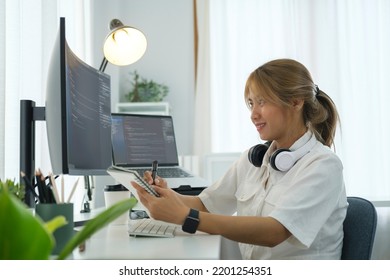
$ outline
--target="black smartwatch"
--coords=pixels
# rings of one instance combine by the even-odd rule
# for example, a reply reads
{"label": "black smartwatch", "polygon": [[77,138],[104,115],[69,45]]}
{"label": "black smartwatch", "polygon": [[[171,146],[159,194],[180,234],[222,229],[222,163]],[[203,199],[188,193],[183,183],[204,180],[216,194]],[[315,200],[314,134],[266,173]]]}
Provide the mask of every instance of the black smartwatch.
{"label": "black smartwatch", "polygon": [[190,209],[190,211],[183,225],[182,224],[182,229],[184,232],[191,233],[191,234],[195,233],[198,227],[199,223],[199,211],[194,209]]}

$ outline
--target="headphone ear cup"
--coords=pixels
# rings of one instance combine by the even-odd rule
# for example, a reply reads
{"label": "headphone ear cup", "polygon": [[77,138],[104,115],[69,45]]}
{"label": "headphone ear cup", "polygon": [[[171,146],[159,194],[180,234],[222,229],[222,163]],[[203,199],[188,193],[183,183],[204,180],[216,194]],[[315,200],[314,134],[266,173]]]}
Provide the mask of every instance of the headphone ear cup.
{"label": "headphone ear cup", "polygon": [[265,153],[266,153],[269,147],[269,145],[265,144],[259,144],[250,148],[248,152],[248,158],[249,162],[253,164],[256,167],[261,167]]}
{"label": "headphone ear cup", "polygon": [[296,160],[294,154],[288,149],[278,149],[271,155],[270,159],[270,163],[272,167],[276,170],[281,171],[287,171],[295,164]]}

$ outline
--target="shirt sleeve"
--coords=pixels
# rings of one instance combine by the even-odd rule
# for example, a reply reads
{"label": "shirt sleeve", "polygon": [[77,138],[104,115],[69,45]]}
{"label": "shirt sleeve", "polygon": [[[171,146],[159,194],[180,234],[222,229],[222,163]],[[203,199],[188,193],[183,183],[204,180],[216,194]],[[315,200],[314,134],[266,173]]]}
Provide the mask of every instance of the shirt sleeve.
{"label": "shirt sleeve", "polygon": [[243,153],[237,161],[233,163],[226,173],[217,181],[210,186],[203,190],[198,196],[209,212],[217,214],[230,215],[234,214],[237,209],[237,203],[235,194],[237,189],[239,178],[239,174],[243,162],[245,162],[246,157],[247,153]]}

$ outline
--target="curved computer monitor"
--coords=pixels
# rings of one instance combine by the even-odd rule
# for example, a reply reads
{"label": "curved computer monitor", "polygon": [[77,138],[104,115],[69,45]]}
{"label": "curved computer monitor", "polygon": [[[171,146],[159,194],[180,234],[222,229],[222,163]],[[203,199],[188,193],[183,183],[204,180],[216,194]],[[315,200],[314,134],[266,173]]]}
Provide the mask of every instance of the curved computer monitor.
{"label": "curved computer monitor", "polygon": [[112,162],[111,137],[111,111],[110,88],[110,76],[96,69],[85,63],[74,54],[67,44],[65,33],[65,18],[60,18],[60,26],[49,65],[45,108],[48,141],[51,164],[54,174],[85,175],[107,175],[106,171]]}

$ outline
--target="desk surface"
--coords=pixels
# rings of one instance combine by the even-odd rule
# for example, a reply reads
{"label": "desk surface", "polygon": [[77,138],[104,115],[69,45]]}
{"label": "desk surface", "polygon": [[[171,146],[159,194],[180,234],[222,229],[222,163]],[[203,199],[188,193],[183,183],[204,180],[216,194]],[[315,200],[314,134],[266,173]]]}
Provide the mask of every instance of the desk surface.
{"label": "desk surface", "polygon": [[149,237],[130,237],[127,232],[128,225],[109,225],[98,232],[89,239],[86,243],[86,247],[84,252],[79,252],[76,249],[73,253],[73,259],[160,259],[221,259],[221,241],[222,237],[217,235],[210,235],[202,233],[190,234],[185,233],[178,229],[175,237],[171,238]]}
{"label": "desk surface", "polygon": [[[151,237],[133,237],[128,235],[128,225],[109,225],[96,233],[86,241],[85,252],[80,252],[76,249],[73,253],[73,259],[152,259],[181,259],[185,260],[192,259],[204,259],[241,259],[241,255],[237,243],[218,235],[211,235],[200,232],[193,234],[189,234],[182,231],[180,227],[177,228],[175,237],[171,238]],[[75,213],[74,219],[75,223],[81,224],[93,218],[106,208],[93,209],[90,213]],[[129,219],[129,223],[135,221]]]}

